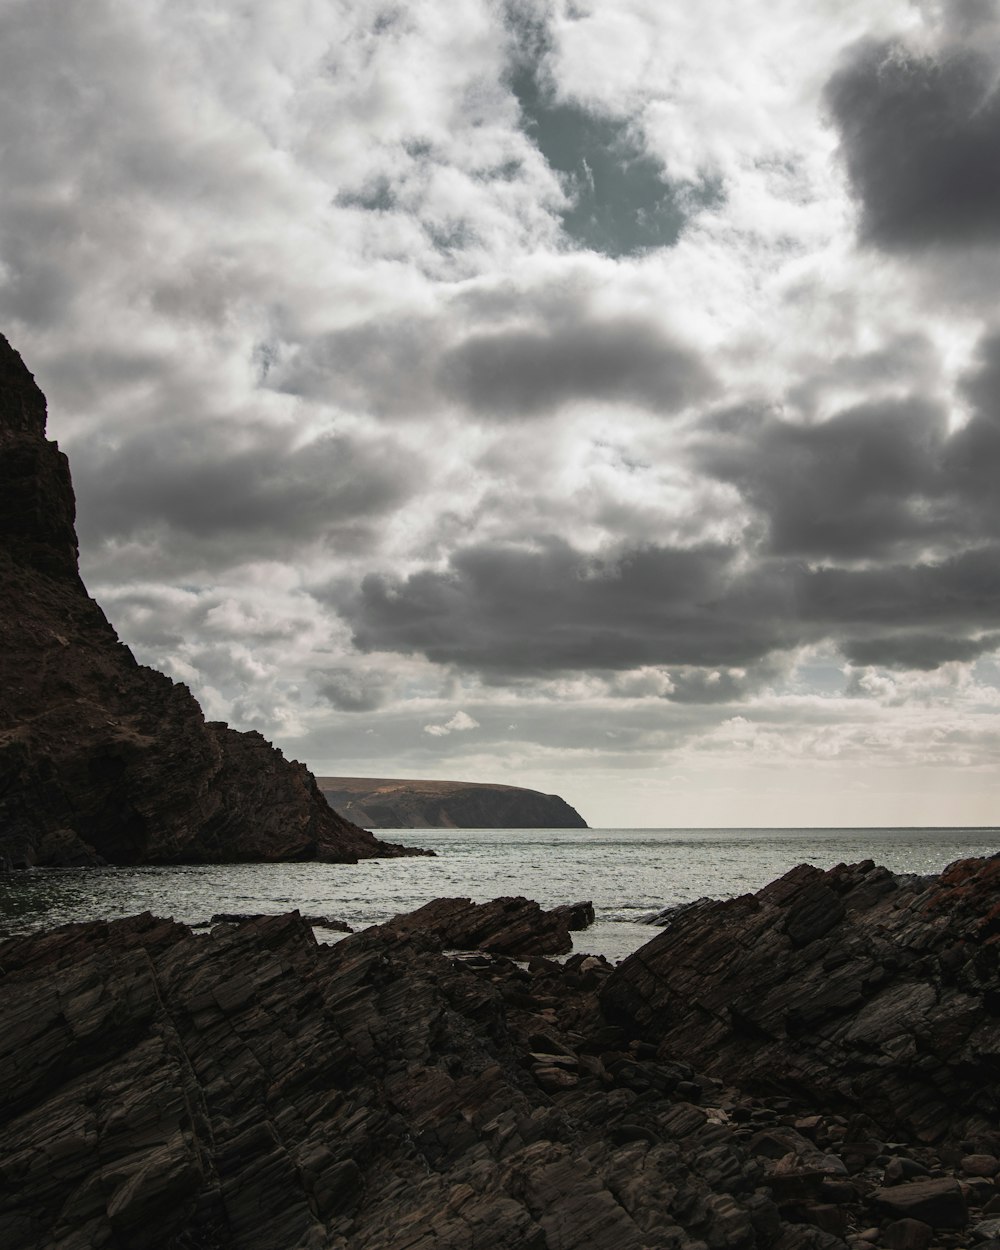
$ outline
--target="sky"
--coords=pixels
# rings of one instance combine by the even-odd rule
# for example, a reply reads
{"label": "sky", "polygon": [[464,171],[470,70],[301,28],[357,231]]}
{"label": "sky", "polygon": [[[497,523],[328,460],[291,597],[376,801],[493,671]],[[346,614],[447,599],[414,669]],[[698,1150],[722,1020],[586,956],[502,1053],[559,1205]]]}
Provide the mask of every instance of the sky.
{"label": "sky", "polygon": [[1000,87],[1000,13],[987,0],[704,0],[693,6],[650,0],[412,0],[405,4],[342,0],[0,0],[0,325],[48,395],[50,432],[72,459],[84,580],[137,657],[190,686],[210,717],[260,731],[319,774],[485,780],[561,793],[593,826],[986,825],[1000,822]]}

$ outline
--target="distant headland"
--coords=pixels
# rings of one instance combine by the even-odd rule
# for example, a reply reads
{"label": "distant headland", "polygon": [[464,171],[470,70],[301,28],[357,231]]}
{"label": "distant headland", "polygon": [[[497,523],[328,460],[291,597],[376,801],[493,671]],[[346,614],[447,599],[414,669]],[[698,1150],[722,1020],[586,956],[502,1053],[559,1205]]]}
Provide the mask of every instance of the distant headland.
{"label": "distant headland", "polygon": [[319,788],[336,812],[352,822],[376,829],[411,828],[588,828],[586,821],[561,797],[515,786],[475,782],[345,777],[317,777]]}

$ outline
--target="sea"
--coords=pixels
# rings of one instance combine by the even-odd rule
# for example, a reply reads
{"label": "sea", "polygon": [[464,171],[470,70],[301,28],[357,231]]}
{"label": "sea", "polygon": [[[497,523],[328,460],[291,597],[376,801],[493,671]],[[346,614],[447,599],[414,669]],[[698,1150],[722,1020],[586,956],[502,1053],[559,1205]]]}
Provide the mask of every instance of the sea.
{"label": "sea", "polygon": [[[525,895],[547,907],[589,899],[595,904],[596,924],[574,936],[575,948],[618,962],[660,931],[645,921],[667,907],[705,897],[726,898],[754,891],[802,862],[825,867],[871,859],[897,873],[933,874],[957,859],[1000,853],[1000,828],[987,828],[665,829],[414,829],[377,831],[380,838],[433,850],[436,857],[365,861],[354,866],[306,863],[43,869],[0,875],[0,937],[22,934],[68,922],[115,918],[146,911],[193,925],[204,924],[217,914],[272,914],[298,908],[304,915],[332,917],[357,929],[379,923],[440,896],[468,897],[479,902],[500,896]],[[341,936],[317,927],[319,941],[336,941]]]}

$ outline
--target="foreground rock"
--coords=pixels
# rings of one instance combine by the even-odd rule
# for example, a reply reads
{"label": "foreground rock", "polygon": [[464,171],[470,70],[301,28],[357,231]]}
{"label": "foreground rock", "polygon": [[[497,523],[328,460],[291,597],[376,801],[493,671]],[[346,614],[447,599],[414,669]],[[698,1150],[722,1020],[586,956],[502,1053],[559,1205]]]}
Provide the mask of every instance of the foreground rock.
{"label": "foreground rock", "polygon": [[583,929],[594,920],[594,910],[590,901],[544,911],[537,902],[521,897],[503,897],[479,905],[466,898],[443,898],[435,900],[411,913],[395,917],[384,927],[399,935],[426,934],[438,939],[445,947],[457,950],[478,950],[519,959],[539,955],[558,955],[568,953],[573,945],[570,931]]}
{"label": "foreground rock", "polygon": [[[967,1156],[983,1141],[986,1155],[995,1155],[1000,1112],[1000,858],[960,861],[936,878],[900,878],[868,862],[822,871],[804,864],[755,894],[723,902],[704,901],[675,915],[667,929],[620,965],[604,990],[603,1007],[610,1016],[654,1043],[662,1056],[681,1054],[705,1071],[746,1090],[783,1095],[814,1111],[865,1115],[875,1137],[903,1136],[927,1143],[965,1140]],[[866,1151],[862,1134],[856,1144],[859,1157]]]}
{"label": "foreground rock", "polygon": [[288,761],[258,733],[236,733],[223,723],[208,723],[187,688],[135,662],[81,582],[78,574],[73,495],[66,457],[45,436],[46,402],[17,354],[0,335],[0,803],[0,868],[55,865],[318,859],[338,862],[414,852],[380,842],[330,809],[304,765]]}
{"label": "foreground rock", "polygon": [[347,818],[371,828],[588,828],[587,824],[576,810],[560,797],[520,787],[485,783],[392,779],[320,777],[318,783],[330,805]]}
{"label": "foreground rock", "polygon": [[[997,859],[960,863],[932,881],[899,880],[867,863],[826,873],[799,868],[752,898],[693,908],[619,969],[581,952],[560,963],[536,955],[523,967],[502,956],[447,957],[424,922],[405,917],[322,947],[298,913],[219,925],[207,936],[150,916],[71,927],[0,944],[0,1244],[7,1250],[275,1250],[892,1250],[997,1250],[1000,1245],[1000,1130],[997,1125]],[[848,965],[861,999],[843,1003]]]}
{"label": "foreground rock", "polygon": [[300,917],[264,918],[202,936],[150,916],[65,929],[0,945],[0,1058],[6,1078],[0,1087],[0,1243],[8,1250],[117,1248],[247,1250],[668,1250],[787,1245],[777,1207],[763,1186],[763,1170],[719,1119],[686,1099],[674,1070],[632,1058],[617,1032],[604,1042],[579,1030],[593,1024],[594,986],[608,970],[597,960],[523,970],[503,959],[473,969],[443,956],[429,940],[373,930],[319,947]]}

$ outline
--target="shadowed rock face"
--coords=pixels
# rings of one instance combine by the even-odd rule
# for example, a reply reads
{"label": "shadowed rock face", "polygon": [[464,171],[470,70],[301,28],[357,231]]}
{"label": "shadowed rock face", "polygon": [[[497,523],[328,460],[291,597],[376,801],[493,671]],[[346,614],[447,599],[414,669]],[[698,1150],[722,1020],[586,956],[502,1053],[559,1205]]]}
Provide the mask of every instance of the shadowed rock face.
{"label": "shadowed rock face", "polygon": [[586,822],[564,799],[525,788],[485,783],[391,779],[319,777],[318,783],[330,805],[342,815],[372,828],[588,828]]}
{"label": "shadowed rock face", "polygon": [[[799,868],[754,897],[692,911],[617,970],[579,952],[562,964],[535,956],[524,969],[501,956],[447,957],[428,929],[442,920],[432,909],[321,947],[298,913],[218,926],[205,936],[152,916],[73,926],[0,944],[0,1244],[7,1250],[87,1250],[108,1244],[134,1250],[844,1250],[862,1247],[994,1246],[1000,1211],[1000,1136],[994,1107],[1000,1019],[995,1006],[998,859],[959,863],[938,879],[911,883],[865,864],[831,872]],[[860,989],[852,1001],[837,970],[850,968]],[[480,920],[505,912],[506,899],[480,908]],[[948,1101],[926,1101],[931,1085],[941,1079]],[[725,994],[737,1009],[727,1025]]]}
{"label": "shadowed rock face", "polygon": [[960,1134],[971,1124],[1000,1122],[1000,857],[957,862],[938,877],[898,877],[870,862],[823,871],[804,864],[755,894],[723,902],[705,900],[681,912],[664,932],[622,963],[603,990],[603,1007],[611,1017],[651,1040],[663,1055],[679,1054],[708,1073],[749,1090],[786,1095],[815,1110],[864,1114],[884,1131],[932,1143]]}
{"label": "shadowed rock face", "polygon": [[[76,926],[0,947],[0,1051],[6,1075],[0,1091],[0,1166],[8,1183],[0,1191],[0,1243],[8,1250],[84,1250],[103,1243],[152,1250],[211,1247],[215,1250],[661,1250],[689,1248],[770,1245],[781,1224],[774,1204],[760,1187],[762,1169],[707,1112],[668,1092],[670,1079],[639,1103],[640,1066],[604,1048],[615,1077],[575,1028],[593,1021],[593,980],[609,970],[596,959],[589,990],[580,988],[587,974],[542,963],[533,976],[502,959],[477,970],[443,957],[428,940],[373,930],[318,948],[299,917],[271,917],[196,938],[183,927],[147,916],[107,925]],[[562,1023],[551,1006],[563,985]]]}
{"label": "shadowed rock face", "polygon": [[410,913],[393,918],[383,927],[399,936],[420,933],[432,935],[449,948],[459,950],[479,950],[523,960],[535,955],[557,955],[569,953],[574,948],[570,930],[584,930],[594,919],[593,904],[587,901],[543,911],[537,902],[521,897],[502,897],[479,905],[466,898],[439,898]]}
{"label": "shadowed rock face", "polygon": [[414,852],[383,843],[329,809],[305,765],[288,761],[258,733],[238,733],[222,723],[208,723],[187,688],[136,662],[85,589],[78,575],[74,501],[67,458],[45,436],[45,401],[19,356],[0,335],[0,866],[320,859],[335,862]]}

